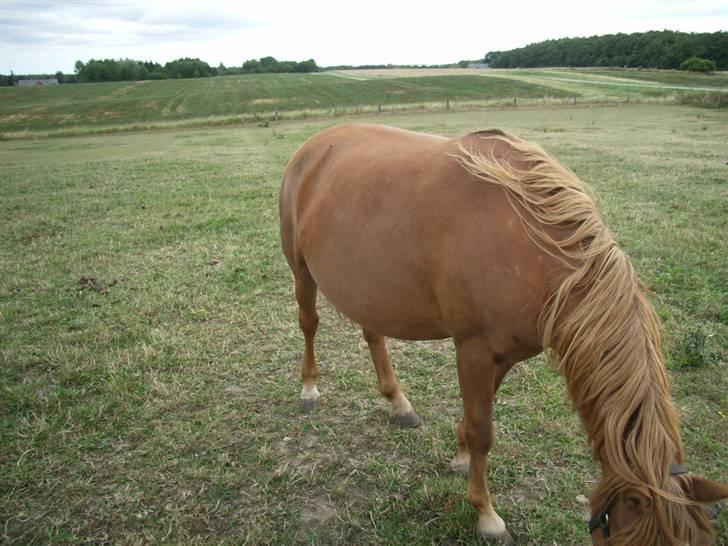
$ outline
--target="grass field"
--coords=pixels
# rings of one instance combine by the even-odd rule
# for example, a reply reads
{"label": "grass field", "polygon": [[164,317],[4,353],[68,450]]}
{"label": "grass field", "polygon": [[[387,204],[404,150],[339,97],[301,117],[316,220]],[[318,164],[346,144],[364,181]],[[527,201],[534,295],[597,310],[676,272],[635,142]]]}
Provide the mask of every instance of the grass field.
{"label": "grass field", "polygon": [[[453,350],[449,342],[390,343],[402,385],[425,424],[414,431],[388,425],[388,403],[378,396],[375,374],[359,331],[322,300],[319,338],[321,411],[308,417],[297,412],[301,349],[291,277],[278,246],[277,191],[286,160],[305,138],[335,120],[305,121],[253,126],[0,142],[0,227],[0,531],[6,544],[112,543],[261,544],[478,544],[464,480],[448,471],[460,409]],[[687,107],[631,105],[605,108],[586,107],[372,116],[370,120],[453,136],[477,128],[501,126],[542,144],[596,190],[605,218],[653,291],[652,298],[665,324],[665,342],[691,470],[716,479],[728,480],[728,280],[726,152],[728,112]],[[562,381],[538,358],[514,368],[500,391],[495,413],[497,428],[490,478],[496,506],[521,545],[585,544],[587,508],[574,500],[588,494],[597,476],[578,420],[570,411]],[[728,511],[717,518],[719,541],[728,542]]]}
{"label": "grass field", "polygon": [[77,134],[137,129],[263,122],[278,115],[288,120],[309,117],[331,117],[357,113],[412,110],[444,110],[448,100],[450,109],[463,111],[512,105],[551,104],[578,102],[599,103],[642,102],[688,102],[721,105],[728,103],[728,75],[722,73],[705,76],[666,71],[586,70],[385,70],[328,72],[316,74],[264,74],[201,79],[68,85],[44,88],[0,88],[0,138],[12,138]]}
{"label": "grass field", "polygon": [[84,126],[108,126],[191,119],[215,116],[247,116],[251,119],[255,113],[268,116],[275,111],[286,112],[308,110],[326,115],[338,108],[343,111],[361,106],[442,103],[448,98],[455,101],[493,100],[504,97],[541,98],[545,96],[566,97],[566,92],[533,83],[524,83],[517,80],[485,80],[473,75],[384,79],[380,78],[355,79],[328,73],[315,74],[268,74],[200,79],[89,84],[40,88],[13,88],[2,91],[3,109],[0,131],[43,130]]}

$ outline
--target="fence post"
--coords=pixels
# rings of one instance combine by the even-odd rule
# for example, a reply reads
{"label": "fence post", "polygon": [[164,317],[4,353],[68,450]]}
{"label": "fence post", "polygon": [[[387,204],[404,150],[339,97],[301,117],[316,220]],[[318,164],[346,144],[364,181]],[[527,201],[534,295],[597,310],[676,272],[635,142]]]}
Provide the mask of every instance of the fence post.
{"label": "fence post", "polygon": [[517,106],[517,97],[514,96],[513,99],[513,105],[516,106]]}
{"label": "fence post", "polygon": [[446,110],[449,110],[450,108],[450,102],[449,98],[446,98]]}
{"label": "fence post", "polygon": [[378,113],[381,114],[382,110],[382,105],[380,104],[378,104]]}
{"label": "fence post", "polygon": [[574,95],[573,100],[573,102],[571,103],[576,104],[576,98]]}

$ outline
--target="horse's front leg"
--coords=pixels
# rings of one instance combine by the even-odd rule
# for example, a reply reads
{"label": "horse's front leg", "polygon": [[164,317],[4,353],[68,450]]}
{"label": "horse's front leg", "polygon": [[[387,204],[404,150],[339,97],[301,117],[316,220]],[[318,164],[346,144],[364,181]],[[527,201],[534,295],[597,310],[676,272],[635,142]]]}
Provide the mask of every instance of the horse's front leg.
{"label": "horse's front leg", "polygon": [[450,463],[450,468],[455,472],[465,477],[469,477],[470,457],[465,436],[465,420],[463,416],[458,425],[456,435],[457,453]]}
{"label": "horse's front leg", "polygon": [[[469,474],[470,460],[470,456],[465,438],[465,421],[463,417],[457,426],[456,439],[457,451],[450,463],[451,470],[467,478]],[[493,359],[497,365],[495,383],[494,396],[507,373],[516,361],[512,360],[507,360]]]}
{"label": "horse's front leg", "polygon": [[498,366],[495,362],[493,352],[485,340],[478,338],[471,338],[464,340],[456,340],[458,376],[464,408],[464,417],[458,431],[458,445],[459,455],[464,459],[467,452],[469,467],[469,485],[468,496],[477,513],[477,531],[486,537],[499,539],[503,544],[512,544],[512,539],[506,528],[505,523],[492,507],[490,494],[487,483],[487,458],[493,439],[492,415],[494,398],[499,379]]}

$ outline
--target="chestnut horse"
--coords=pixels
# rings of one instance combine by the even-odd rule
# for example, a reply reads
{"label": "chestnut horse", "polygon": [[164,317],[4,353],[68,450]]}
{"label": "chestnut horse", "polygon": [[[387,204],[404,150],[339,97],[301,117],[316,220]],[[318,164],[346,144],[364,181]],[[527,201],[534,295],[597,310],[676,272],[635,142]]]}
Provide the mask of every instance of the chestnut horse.
{"label": "chestnut horse", "polygon": [[602,476],[591,498],[593,544],[667,545],[712,544],[712,529],[699,504],[728,496],[728,486],[689,474],[682,467],[683,449],[660,347],[659,322],[627,257],[618,247],[596,209],[595,202],[574,174],[535,145],[497,130],[481,131],[454,140],[375,125],[356,124],[331,128],[314,135],[295,152],[286,169],[279,199],[282,247],[294,275],[300,325],[305,339],[302,375],[301,409],[311,411],[319,402],[314,341],[318,323],[316,300],[318,287],[339,312],[362,326],[376,370],[380,391],[393,404],[393,423],[408,426],[419,425],[419,418],[397,384],[383,336],[412,340],[453,338],[456,349],[457,371],[465,413],[457,429],[457,451],[451,467],[469,473],[469,499],[477,512],[477,529],[481,534],[511,542],[505,523],[492,507],[487,481],[487,456],[493,440],[492,418],[494,397],[506,373],[516,363],[546,350],[567,383],[570,398],[582,421]]}

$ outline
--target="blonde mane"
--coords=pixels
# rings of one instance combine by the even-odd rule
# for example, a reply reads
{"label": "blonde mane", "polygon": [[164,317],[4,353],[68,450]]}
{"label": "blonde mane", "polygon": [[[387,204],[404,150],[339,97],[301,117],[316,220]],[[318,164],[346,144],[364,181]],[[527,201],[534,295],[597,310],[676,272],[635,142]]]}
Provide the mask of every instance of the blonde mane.
{"label": "blonde mane", "polygon": [[[594,512],[605,510],[627,487],[638,487],[651,497],[654,509],[636,525],[615,538],[630,544],[670,545],[692,543],[699,527],[711,530],[701,508],[691,501],[669,475],[669,465],[682,462],[684,454],[680,436],[678,416],[670,397],[668,380],[661,351],[660,324],[630,261],[617,245],[598,212],[594,198],[574,173],[551,158],[541,147],[500,131],[488,131],[475,134],[461,141],[459,160],[466,170],[481,180],[502,186],[532,241],[562,265],[564,271],[550,291],[539,321],[541,341],[555,367],[564,374],[572,403],[582,419],[595,459],[608,469],[595,490],[592,502]],[[465,143],[475,147],[467,150]]]}

